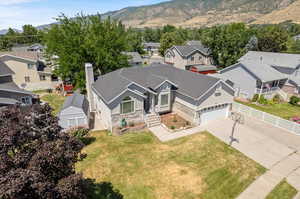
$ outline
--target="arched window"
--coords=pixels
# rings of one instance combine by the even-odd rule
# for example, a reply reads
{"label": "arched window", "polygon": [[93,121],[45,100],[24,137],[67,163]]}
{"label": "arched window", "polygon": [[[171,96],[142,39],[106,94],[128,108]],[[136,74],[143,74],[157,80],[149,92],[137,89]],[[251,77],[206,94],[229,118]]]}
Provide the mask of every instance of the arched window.
{"label": "arched window", "polygon": [[126,97],[122,100],[120,108],[121,110],[120,109],[121,114],[126,114],[133,113],[135,111],[134,109],[135,105],[134,107],[134,101],[131,97],[127,96],[129,97]]}

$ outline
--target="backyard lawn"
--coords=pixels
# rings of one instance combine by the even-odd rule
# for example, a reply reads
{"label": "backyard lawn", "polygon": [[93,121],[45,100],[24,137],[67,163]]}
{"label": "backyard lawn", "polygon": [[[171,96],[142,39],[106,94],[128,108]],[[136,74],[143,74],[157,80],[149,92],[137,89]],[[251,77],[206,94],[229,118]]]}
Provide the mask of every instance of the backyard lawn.
{"label": "backyard lawn", "polygon": [[285,181],[283,181],[273,189],[271,193],[265,198],[267,199],[293,199],[296,194],[297,194],[297,190],[293,187],[290,185],[284,180]]}
{"label": "backyard lawn", "polygon": [[269,105],[257,105],[249,103],[237,101],[239,103],[243,104],[261,111],[269,113],[288,120],[293,117],[297,116],[300,117],[300,106],[294,106],[288,103],[277,104]]}
{"label": "backyard lawn", "polygon": [[44,102],[50,103],[49,104],[53,109],[53,114],[57,115],[59,112],[66,98],[66,97],[53,93],[51,94],[41,94],[41,100]]}
{"label": "backyard lawn", "polygon": [[87,157],[76,165],[76,170],[83,173],[85,177],[96,179],[97,182],[111,182],[115,188],[123,194],[125,199],[192,199],[196,198],[207,199],[233,199],[237,196],[252,182],[265,171],[265,169],[236,150],[232,148],[206,132],[183,138],[166,143],[160,143],[151,133],[147,132],[135,134],[128,134],[121,136],[109,136],[107,132],[94,132],[90,135],[95,138],[94,142],[84,148],[83,152],[87,154]]}

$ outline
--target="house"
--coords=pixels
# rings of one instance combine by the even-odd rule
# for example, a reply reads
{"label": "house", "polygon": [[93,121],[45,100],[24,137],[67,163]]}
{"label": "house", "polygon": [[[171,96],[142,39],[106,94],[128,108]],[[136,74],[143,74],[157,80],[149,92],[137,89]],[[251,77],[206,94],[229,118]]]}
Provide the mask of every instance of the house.
{"label": "house", "polygon": [[127,52],[123,53],[126,54],[129,58],[129,64],[132,66],[139,66],[143,65],[143,60],[141,56],[138,52]]}
{"label": "house", "polygon": [[59,114],[58,113],[59,122],[60,126],[65,129],[75,128],[76,127],[80,127],[89,128],[89,121],[90,117],[89,110],[89,105],[88,101],[85,96],[78,93],[75,93],[71,96],[67,97]]}
{"label": "house", "polygon": [[220,71],[216,77],[219,77],[226,81],[233,86],[236,90],[236,95],[243,98],[247,98],[251,99],[255,94],[263,94],[267,97],[272,97],[276,94],[279,94],[282,98],[287,100],[289,96],[294,95],[299,95],[300,87],[300,55],[294,54],[263,52],[262,52],[250,51],[241,58],[238,63],[231,66]]}
{"label": "house", "polygon": [[234,97],[234,90],[222,80],[215,78],[179,69],[169,65],[163,64],[153,64],[147,67],[135,67],[125,68],[103,75],[99,76],[96,82],[94,82],[93,68],[91,64],[86,64],[87,94],[91,111],[95,112],[96,120],[101,121],[107,129],[112,130],[121,126],[121,122],[124,120],[135,123],[146,123],[149,127],[160,124],[159,114],[174,112],[192,123],[196,125],[201,125],[213,120],[227,117]]}
{"label": "house", "polygon": [[145,53],[146,51],[150,56],[155,55],[159,55],[160,43],[152,42],[146,42],[144,43],[143,44]]}
{"label": "house", "polygon": [[8,66],[14,73],[13,80],[18,86],[27,90],[38,90],[53,89],[57,87],[61,83],[57,76],[53,75],[53,71],[52,68],[46,66],[45,62],[40,59],[39,53],[35,52],[0,52],[0,60]]}
{"label": "house", "polygon": [[203,46],[203,44],[199,41],[189,41],[185,44],[187,45],[179,46],[174,46],[169,49],[165,52],[165,63],[171,64],[177,68],[185,70],[191,70],[191,71],[203,74],[207,74],[216,73],[217,68],[216,67],[211,64],[213,64],[213,60],[210,54],[210,49]]}
{"label": "house", "polygon": [[28,91],[26,91],[18,87],[13,81],[13,77],[14,73],[4,62],[0,61],[0,107],[3,106],[18,104],[29,105],[33,104],[38,102],[37,96],[32,93]]}
{"label": "house", "polygon": [[27,45],[17,45],[13,46],[11,50],[14,52],[28,52],[26,51],[35,52],[42,53],[44,50],[44,46],[42,44],[36,43],[37,44]]}
{"label": "house", "polygon": [[300,40],[300,34],[298,35],[297,35],[293,37],[294,39],[294,40],[298,41],[296,40]]}

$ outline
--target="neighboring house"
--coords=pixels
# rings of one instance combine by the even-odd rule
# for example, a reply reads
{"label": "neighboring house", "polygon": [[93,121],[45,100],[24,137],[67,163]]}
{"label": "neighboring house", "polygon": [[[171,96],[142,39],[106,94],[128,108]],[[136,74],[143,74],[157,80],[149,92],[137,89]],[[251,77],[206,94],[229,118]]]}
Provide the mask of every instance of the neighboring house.
{"label": "neighboring house", "polygon": [[75,93],[71,96],[67,97],[59,114],[58,113],[59,122],[60,126],[65,129],[75,128],[76,127],[80,127],[89,128],[89,122],[90,116],[89,109],[89,105],[88,101],[85,96],[78,93]]}
{"label": "neighboring house", "polygon": [[150,42],[146,43],[148,42],[144,43],[143,42],[144,50],[144,51],[148,53],[150,56],[155,55],[159,55],[160,43]]}
{"label": "neighboring house", "polygon": [[141,56],[138,52],[127,52],[123,53],[126,54],[129,58],[129,64],[132,66],[138,66],[143,65],[143,60]]}
{"label": "neighboring house", "polygon": [[300,34],[295,36],[294,35],[294,40],[300,40]]}
{"label": "neighboring house", "polygon": [[213,66],[213,62],[209,48],[204,47],[200,41],[189,41],[185,44],[187,45],[179,46],[174,46],[169,49],[165,52],[165,63],[171,64],[177,68],[185,70],[191,70],[191,71],[203,74],[207,74],[216,73],[217,67]]}
{"label": "neighboring house", "polygon": [[4,62],[14,73],[13,77],[13,81],[20,87],[30,91],[36,90],[53,89],[57,87],[61,83],[57,77],[52,73],[52,68],[46,66],[44,62],[39,58],[39,53],[35,52],[0,52],[0,61]]}
{"label": "neighboring house", "polygon": [[13,81],[13,77],[14,73],[4,62],[0,61],[0,106],[4,106],[18,104],[30,105],[38,102],[37,96],[32,93],[28,91],[26,91],[18,87]]}
{"label": "neighboring house", "polygon": [[148,126],[157,125],[158,119],[152,116],[169,112],[175,112],[187,120],[196,125],[204,124],[217,119],[227,117],[234,97],[234,90],[228,85],[219,79],[179,69],[169,65],[159,64],[153,64],[148,67],[136,67],[124,68],[98,77],[97,81],[94,82],[93,68],[90,64],[86,64],[87,93],[90,104],[90,110],[95,112],[96,120],[102,121],[104,126],[110,130],[117,128],[121,125],[121,121],[124,119],[128,122],[135,122],[133,123],[145,122]]}
{"label": "neighboring house", "polygon": [[251,99],[255,94],[263,94],[268,97],[272,97],[276,94],[280,95],[287,100],[289,96],[294,95],[300,95],[300,54],[295,54],[277,53],[263,52],[250,51],[240,59],[238,63],[234,65],[219,71],[219,74],[215,77],[219,77],[226,81],[233,86],[236,90],[236,95],[240,97],[247,98]]}
{"label": "neighboring house", "polygon": [[28,45],[19,45],[13,46],[11,50],[14,52],[26,52],[28,51],[42,53],[44,50],[44,46],[40,44],[36,43],[38,44]]}

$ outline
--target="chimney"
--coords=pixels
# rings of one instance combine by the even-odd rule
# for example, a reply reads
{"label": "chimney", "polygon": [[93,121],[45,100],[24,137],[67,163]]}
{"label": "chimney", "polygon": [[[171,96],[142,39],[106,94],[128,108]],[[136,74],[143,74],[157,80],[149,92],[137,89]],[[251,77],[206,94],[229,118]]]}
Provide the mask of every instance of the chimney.
{"label": "chimney", "polygon": [[94,75],[93,68],[92,64],[88,63],[86,63],[85,66],[86,80],[86,84],[87,96],[89,103],[90,112],[94,112],[95,110],[94,101],[94,97],[92,91],[92,85],[94,82]]}

